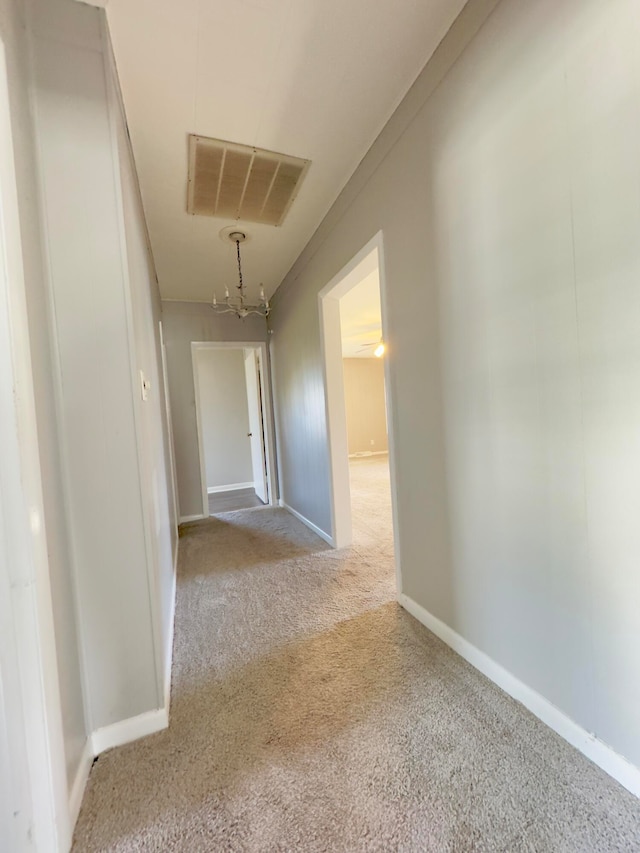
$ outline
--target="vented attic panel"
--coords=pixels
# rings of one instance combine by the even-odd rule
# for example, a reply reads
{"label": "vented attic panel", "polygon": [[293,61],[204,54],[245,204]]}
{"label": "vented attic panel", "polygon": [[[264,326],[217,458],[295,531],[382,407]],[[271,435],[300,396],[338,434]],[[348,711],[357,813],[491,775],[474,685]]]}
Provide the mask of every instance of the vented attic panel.
{"label": "vented attic panel", "polygon": [[189,139],[189,166],[187,212],[191,214],[211,216],[262,223],[276,226],[281,225],[298,192],[303,178],[311,162],[307,160],[238,144],[199,136],[191,135]]}

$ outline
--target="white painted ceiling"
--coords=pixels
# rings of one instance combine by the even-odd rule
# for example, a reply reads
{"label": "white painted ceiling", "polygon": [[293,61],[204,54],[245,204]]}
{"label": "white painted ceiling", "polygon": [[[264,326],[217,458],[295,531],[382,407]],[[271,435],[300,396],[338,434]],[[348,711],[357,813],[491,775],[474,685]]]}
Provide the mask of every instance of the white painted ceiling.
{"label": "white painted ceiling", "polygon": [[227,219],[193,216],[186,213],[188,134],[193,133],[260,147],[312,160],[311,168],[282,227],[238,223],[252,238],[243,246],[243,269],[250,296],[262,281],[269,295],[276,289],[341,190],[463,6],[464,0],[219,0],[109,0],[107,12],[159,279],[163,298],[209,301],[214,290],[235,283],[234,246],[218,239],[219,230],[235,223]]}
{"label": "white painted ceiling", "polygon": [[339,302],[341,325],[342,353],[344,358],[374,358],[374,350],[382,337],[380,293],[378,267],[368,274],[364,279],[341,298]]}

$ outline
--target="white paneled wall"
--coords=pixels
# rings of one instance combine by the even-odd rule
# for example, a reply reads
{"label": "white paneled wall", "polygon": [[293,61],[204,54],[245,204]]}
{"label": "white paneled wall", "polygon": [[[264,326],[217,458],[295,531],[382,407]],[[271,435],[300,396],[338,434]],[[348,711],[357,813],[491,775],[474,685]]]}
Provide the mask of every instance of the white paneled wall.
{"label": "white paneled wall", "polygon": [[[5,137],[4,144],[12,148],[15,165],[15,185],[20,221],[19,242],[22,248],[23,283],[13,274],[12,287],[23,287],[28,315],[30,348],[38,432],[38,451],[41,470],[47,557],[53,609],[67,777],[70,788],[80,765],[86,736],[73,585],[69,533],[66,522],[63,477],[59,449],[59,427],[56,418],[49,319],[48,289],[43,264],[43,248],[38,197],[38,177],[36,145],[30,95],[31,75],[28,31],[26,26],[27,10],[22,0],[0,0],[0,33],[6,65],[12,140]],[[3,211],[3,228],[7,229],[7,212]],[[8,453],[4,443],[2,453]]]}
{"label": "white paneled wall", "polygon": [[[110,108],[116,127],[122,198],[123,229],[126,251],[130,310],[129,329],[134,376],[133,381],[137,441],[148,554],[152,564],[151,581],[152,596],[160,599],[159,626],[162,652],[160,658],[165,699],[170,688],[173,624],[178,540],[176,508],[173,492],[172,465],[160,337],[161,305],[154,264],[150,250],[136,171],[119,100],[117,75],[110,56],[109,69],[111,73]],[[141,388],[143,379],[147,388],[144,399]]]}
{"label": "white paneled wall", "polygon": [[436,274],[439,284],[450,529],[453,548],[453,622],[471,640],[592,731],[640,764],[638,717],[640,713],[640,574],[633,568],[640,553],[640,530],[633,507],[640,506],[640,311],[638,230],[640,226],[640,69],[635,59],[640,45],[637,3],[618,0],[607,4],[588,2],[520,4],[504,2],[431,104],[430,168]]}
{"label": "white paneled wall", "polygon": [[[97,751],[167,724],[166,683],[170,655],[174,589],[175,520],[172,510],[170,464],[159,342],[160,301],[146,241],[145,225],[108,45],[104,12],[69,0],[32,0],[31,8],[34,66],[34,90],[43,219],[46,240],[59,429],[77,601],[78,629],[83,675],[87,731],[91,736],[90,751]],[[150,382],[146,399],[142,400],[140,371]]]}
{"label": "white paneled wall", "polygon": [[393,408],[403,593],[542,697],[546,707],[573,720],[623,756],[640,766],[640,524],[640,240],[640,18],[637,0],[556,0],[484,2],[472,0],[349,184],[275,297],[273,347],[283,489],[289,503],[321,527],[329,522],[329,482],[316,293],[382,228],[388,301],[390,393]]}
{"label": "white paneled wall", "polygon": [[[37,107],[47,235],[58,348],[63,437],[80,606],[80,616],[90,730],[102,727],[160,706],[153,640],[135,426],[130,346],[120,230],[121,215],[115,190],[118,163],[112,142],[103,52],[74,42],[73,29],[61,40],[38,33],[35,40]],[[100,47],[100,20],[96,11],[94,39]]]}

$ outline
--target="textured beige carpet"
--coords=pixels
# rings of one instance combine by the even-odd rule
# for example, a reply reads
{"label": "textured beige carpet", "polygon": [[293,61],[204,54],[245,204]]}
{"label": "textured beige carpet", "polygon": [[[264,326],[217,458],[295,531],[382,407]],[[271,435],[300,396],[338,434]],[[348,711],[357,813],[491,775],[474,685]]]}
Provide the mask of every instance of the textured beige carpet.
{"label": "textured beige carpet", "polygon": [[353,462],[353,490],[357,508],[356,543],[349,551],[335,553],[283,510],[253,509],[188,525],[182,529],[170,730],[102,755],[93,768],[75,836],[76,851],[506,851],[572,851],[640,851],[640,803],[437,640],[395,604],[386,461],[376,458]]}

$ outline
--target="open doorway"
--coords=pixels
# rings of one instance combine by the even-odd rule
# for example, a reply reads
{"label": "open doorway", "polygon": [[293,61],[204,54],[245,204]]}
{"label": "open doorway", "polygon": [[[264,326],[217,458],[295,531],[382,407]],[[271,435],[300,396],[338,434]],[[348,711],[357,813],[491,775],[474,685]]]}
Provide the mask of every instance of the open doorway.
{"label": "open doorway", "polygon": [[254,508],[274,503],[273,488],[270,401],[265,377],[266,345],[258,343],[204,343],[192,343],[192,352],[203,508],[203,515],[208,516],[235,510]]}
{"label": "open doorway", "polygon": [[331,462],[333,537],[335,547],[346,547],[355,539],[374,536],[389,544],[395,558],[397,590],[401,591],[396,529],[397,525],[393,455],[393,421],[388,385],[388,348],[385,319],[384,274],[382,262],[382,239],[379,233],[319,294],[324,360],[327,415]]}

